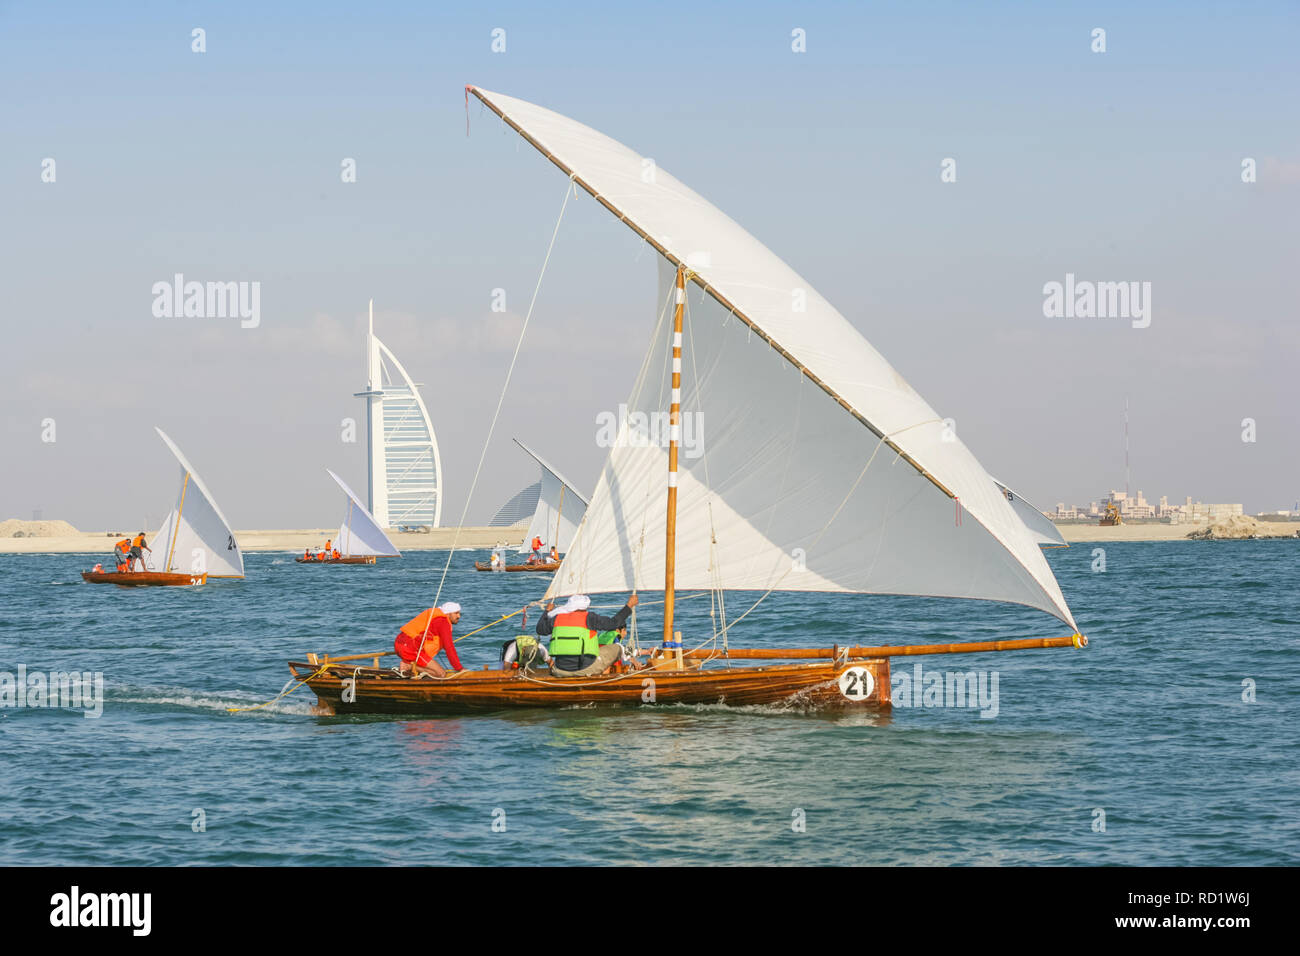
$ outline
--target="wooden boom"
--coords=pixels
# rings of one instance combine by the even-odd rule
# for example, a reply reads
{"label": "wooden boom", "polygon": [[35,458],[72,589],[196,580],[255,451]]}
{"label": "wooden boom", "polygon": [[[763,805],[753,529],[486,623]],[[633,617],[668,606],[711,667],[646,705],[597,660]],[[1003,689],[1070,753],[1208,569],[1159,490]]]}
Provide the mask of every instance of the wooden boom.
{"label": "wooden boom", "polygon": [[[799,659],[872,658],[954,653],[970,653],[1075,646],[1082,647],[1087,645],[1087,638],[1081,634],[1058,637],[941,644],[815,648],[730,648],[725,651],[698,649],[681,652],[685,659],[771,659],[776,660]],[[658,649],[639,650],[640,654],[653,653]]]}

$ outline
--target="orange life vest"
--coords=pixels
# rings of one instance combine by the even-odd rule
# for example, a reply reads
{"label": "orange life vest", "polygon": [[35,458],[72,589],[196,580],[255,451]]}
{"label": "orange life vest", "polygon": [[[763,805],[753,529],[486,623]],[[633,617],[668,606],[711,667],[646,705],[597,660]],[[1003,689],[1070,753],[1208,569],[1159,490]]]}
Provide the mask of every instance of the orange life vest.
{"label": "orange life vest", "polygon": [[431,626],[434,619],[446,616],[439,608],[429,608],[407,622],[400,630],[418,646],[423,641],[424,653],[431,657],[437,654],[441,647],[441,637],[433,631]]}
{"label": "orange life vest", "polygon": [[132,544],[133,547],[143,547],[145,540],[145,536],[141,534],[136,536],[133,541]]}
{"label": "orange life vest", "polygon": [[341,553],[335,548],[332,553],[333,560],[337,560],[341,558]]}
{"label": "orange life vest", "polygon": [[125,555],[131,546],[131,538],[124,538],[115,544],[115,550]]}
{"label": "orange life vest", "polygon": [[532,544],[532,549],[535,551],[540,550],[542,543],[540,537],[534,537]]}

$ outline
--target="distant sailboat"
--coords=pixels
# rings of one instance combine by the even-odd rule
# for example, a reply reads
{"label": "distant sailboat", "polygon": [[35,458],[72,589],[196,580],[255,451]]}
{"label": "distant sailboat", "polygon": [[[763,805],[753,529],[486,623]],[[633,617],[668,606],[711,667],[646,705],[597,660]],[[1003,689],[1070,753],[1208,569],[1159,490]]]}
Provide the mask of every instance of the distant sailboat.
{"label": "distant sailboat", "polygon": [[[890,657],[1087,645],[1034,538],[986,471],[937,414],[851,324],[783,261],[702,197],[634,151],[580,123],[521,100],[467,86],[471,93],[659,254],[663,311],[585,518],[546,594],[547,600],[575,594],[663,590],[663,643],[647,650],[632,648],[649,666],[588,679],[480,670],[421,681],[313,656],[289,667],[314,690],[323,709],[339,712],[449,712],[506,707],[643,704],[648,682],[655,702],[888,707]],[[727,636],[747,611],[728,624],[723,593],[759,592],[750,609],[777,590],[921,595],[1014,602],[1042,610],[1070,626],[1071,634],[1055,637],[924,645],[854,646],[851,623],[831,647],[735,648]],[[713,593],[713,635],[694,635],[688,649],[673,620],[678,587]],[[708,421],[704,441],[683,447],[683,414],[699,415],[694,434]],[[733,666],[737,660],[797,662]]]}
{"label": "distant sailboat", "polygon": [[515,443],[536,461],[541,470],[541,485],[537,504],[526,534],[518,550],[521,554],[531,551],[531,541],[539,537],[547,548],[554,547],[563,555],[568,549],[586,512],[588,499],[570,482],[540,456],[518,439],[514,439]]}
{"label": "distant sailboat", "polygon": [[350,487],[332,470],[326,469],[328,473],[345,493],[347,501],[345,514],[339,531],[334,540],[334,549],[341,553],[339,559],[328,556],[321,560],[300,557],[296,559],[297,563],[312,564],[374,564],[377,557],[384,556],[400,557],[399,551]]}
{"label": "distant sailboat", "polygon": [[155,429],[180,464],[181,473],[177,504],[153,538],[151,560],[154,566],[148,570],[123,573],[109,572],[82,572],[83,580],[94,583],[109,583],[127,586],[158,585],[186,586],[203,584],[210,578],[244,578],[243,559],[231,527],[200,477],[174,442],[160,429]]}
{"label": "distant sailboat", "polygon": [[995,480],[996,484],[1037,543],[1044,547],[1069,547],[1055,525],[1041,510],[999,481]]}
{"label": "distant sailboat", "polygon": [[[532,542],[536,539],[542,540],[544,554],[548,556],[552,546],[561,554],[567,550],[585,514],[588,499],[539,455],[516,438],[515,443],[537,463],[541,471],[536,502],[528,528],[518,548],[518,553],[525,554],[532,551]],[[537,564],[502,565],[501,570],[519,572],[555,571],[560,564],[549,559]],[[481,571],[494,571],[498,569],[490,563],[475,561],[475,569]]]}

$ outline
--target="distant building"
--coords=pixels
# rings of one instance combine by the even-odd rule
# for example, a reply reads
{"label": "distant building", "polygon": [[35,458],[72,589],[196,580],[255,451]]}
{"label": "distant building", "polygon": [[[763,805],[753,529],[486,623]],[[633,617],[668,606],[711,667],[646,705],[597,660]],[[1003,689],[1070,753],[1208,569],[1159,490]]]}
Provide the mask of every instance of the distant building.
{"label": "distant building", "polygon": [[[1056,520],[1099,518],[1107,506],[1114,505],[1125,520],[1166,520],[1172,523],[1198,523],[1214,519],[1244,514],[1244,506],[1239,503],[1215,503],[1195,502],[1189,495],[1182,504],[1170,505],[1167,496],[1162,496],[1156,505],[1146,500],[1142,491],[1138,491],[1134,497],[1125,492],[1113,489],[1099,501],[1092,501],[1087,508],[1070,506],[1061,501],[1057,504],[1055,513],[1049,516]],[[1300,507],[1295,514],[1300,515]]]}
{"label": "distant building", "polygon": [[370,323],[366,342],[367,388],[355,396],[367,399],[368,509],[381,528],[400,526],[439,526],[442,501],[442,472],[439,451],[428,411],[415,383],[389,349],[373,334],[373,307],[371,303]]}

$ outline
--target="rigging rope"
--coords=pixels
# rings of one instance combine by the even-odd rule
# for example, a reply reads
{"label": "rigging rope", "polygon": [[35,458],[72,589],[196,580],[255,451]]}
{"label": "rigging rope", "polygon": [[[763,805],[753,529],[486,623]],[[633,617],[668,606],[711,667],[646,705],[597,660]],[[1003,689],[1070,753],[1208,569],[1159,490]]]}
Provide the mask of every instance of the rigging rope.
{"label": "rigging rope", "polygon": [[532,296],[507,373],[476,469],[442,574],[434,600],[436,606],[441,593],[472,498],[497,423],[524,338],[556,240],[563,217],[571,196],[570,183],[565,182],[564,199]]}

